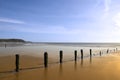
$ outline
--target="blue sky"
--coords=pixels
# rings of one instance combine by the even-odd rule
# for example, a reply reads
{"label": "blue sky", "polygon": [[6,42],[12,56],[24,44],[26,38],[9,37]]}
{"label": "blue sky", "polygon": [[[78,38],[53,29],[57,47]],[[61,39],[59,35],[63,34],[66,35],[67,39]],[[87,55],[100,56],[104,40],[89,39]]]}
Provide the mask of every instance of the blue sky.
{"label": "blue sky", "polygon": [[0,0],[0,38],[19,38],[24,39],[28,41],[43,42],[120,42],[120,0]]}

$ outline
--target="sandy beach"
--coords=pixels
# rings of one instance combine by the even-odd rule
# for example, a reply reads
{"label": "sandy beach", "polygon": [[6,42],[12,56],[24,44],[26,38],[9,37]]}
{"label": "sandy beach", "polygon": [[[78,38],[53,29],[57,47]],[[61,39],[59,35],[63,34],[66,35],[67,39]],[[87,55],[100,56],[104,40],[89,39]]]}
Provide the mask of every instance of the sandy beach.
{"label": "sandy beach", "polygon": [[97,80],[120,80],[119,72],[120,70],[120,51],[116,53],[112,53],[104,55],[100,57],[101,56],[94,57],[90,60],[89,58],[83,59],[83,61],[79,59],[77,62],[72,61],[61,63],[63,64],[56,63],[58,64],[49,64],[47,69],[39,65],[43,63],[43,59],[41,58],[34,57],[30,56],[24,56],[26,55],[21,56],[20,66],[21,70],[18,73],[14,71],[15,67],[15,63],[14,60],[15,60],[14,56],[10,56],[0,57],[0,64],[3,64],[0,67],[0,80],[34,80]]}
{"label": "sandy beach", "polygon": [[0,80],[120,80],[120,0],[0,0]]}

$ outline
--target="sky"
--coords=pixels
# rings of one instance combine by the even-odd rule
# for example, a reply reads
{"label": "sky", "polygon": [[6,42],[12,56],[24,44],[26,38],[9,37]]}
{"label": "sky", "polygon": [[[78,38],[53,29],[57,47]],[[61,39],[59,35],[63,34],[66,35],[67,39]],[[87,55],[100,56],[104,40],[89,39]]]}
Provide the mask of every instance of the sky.
{"label": "sky", "polygon": [[0,38],[16,38],[23,39],[28,41],[41,42],[120,42],[120,0],[0,0]]}

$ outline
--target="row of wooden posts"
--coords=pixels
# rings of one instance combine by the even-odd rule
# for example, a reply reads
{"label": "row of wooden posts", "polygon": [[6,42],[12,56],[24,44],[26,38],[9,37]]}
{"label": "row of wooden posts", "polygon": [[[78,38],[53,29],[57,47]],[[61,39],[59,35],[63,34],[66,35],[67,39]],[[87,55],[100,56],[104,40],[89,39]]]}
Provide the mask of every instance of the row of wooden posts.
{"label": "row of wooden posts", "polygon": [[[48,66],[48,53],[46,51],[44,54],[44,67],[47,68]],[[19,54],[16,54],[16,63],[15,61],[16,67],[16,72],[19,72]],[[61,64],[63,61],[63,52],[64,51],[60,50],[59,55],[59,63]],[[75,50],[74,53],[74,60],[77,61],[77,50]],[[83,49],[81,49],[81,59],[83,59]],[[92,49],[90,49],[90,59],[92,56]],[[99,54],[100,54],[101,57],[102,53],[101,50]],[[109,50],[109,48],[107,51],[108,54]]]}

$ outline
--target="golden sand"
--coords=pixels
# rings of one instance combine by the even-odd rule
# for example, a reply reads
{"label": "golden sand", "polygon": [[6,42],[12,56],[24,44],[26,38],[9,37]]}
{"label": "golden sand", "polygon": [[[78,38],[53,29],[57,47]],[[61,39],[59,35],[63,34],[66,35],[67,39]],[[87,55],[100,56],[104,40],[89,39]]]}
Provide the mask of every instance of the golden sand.
{"label": "golden sand", "polygon": [[[94,57],[90,60],[89,58],[83,60],[79,60],[76,62],[72,61],[68,62],[64,62],[63,64],[49,64],[47,69],[40,67],[42,68],[25,69],[21,70],[17,73],[18,72],[6,72],[5,74],[5,71],[14,70],[15,66],[13,61],[15,60],[14,57],[11,56],[3,57],[0,58],[0,80],[120,80],[120,54],[119,52],[117,53],[107,54],[103,56],[99,57]],[[43,63],[42,59],[29,56],[23,56],[21,59],[20,66],[21,68],[34,67],[38,67]]]}

